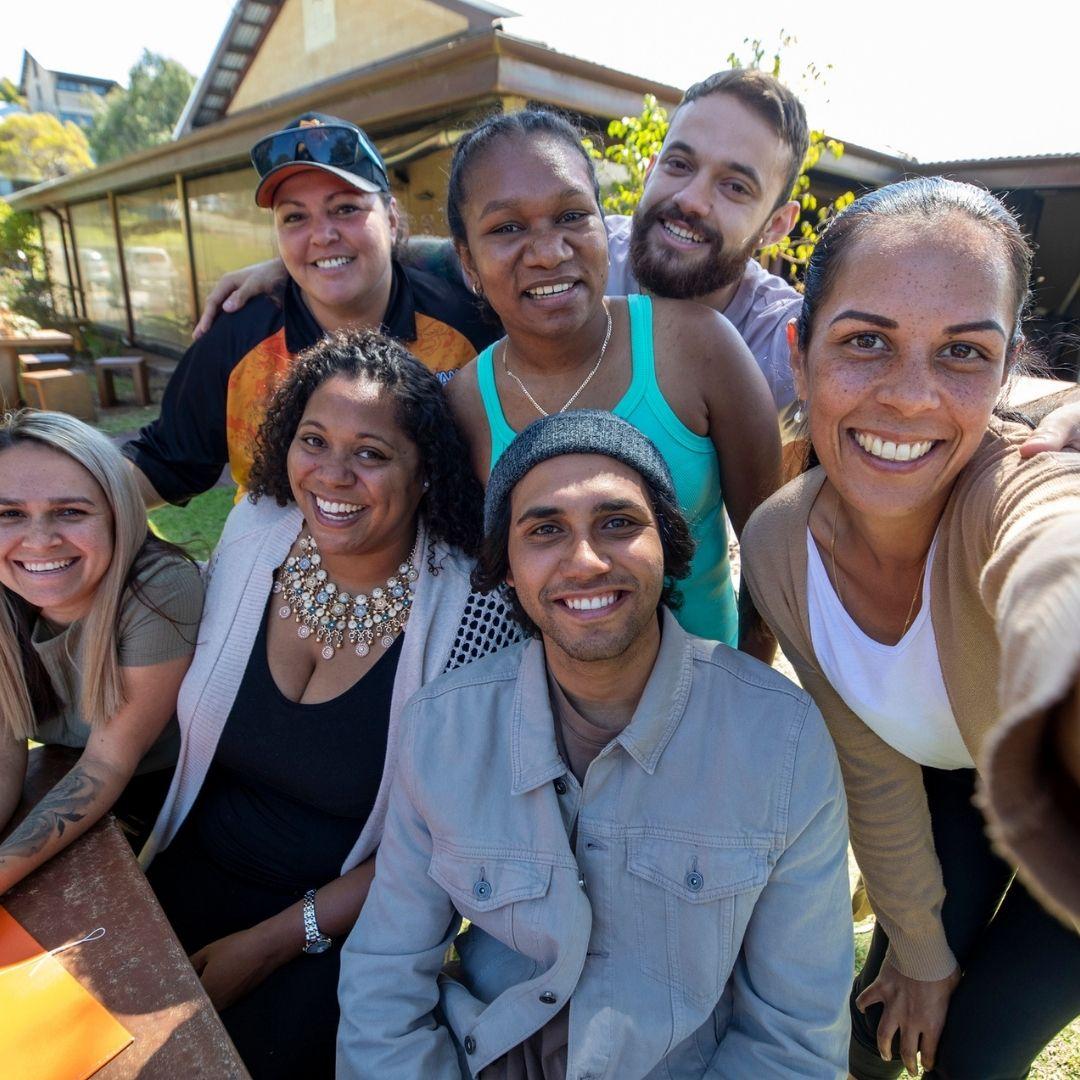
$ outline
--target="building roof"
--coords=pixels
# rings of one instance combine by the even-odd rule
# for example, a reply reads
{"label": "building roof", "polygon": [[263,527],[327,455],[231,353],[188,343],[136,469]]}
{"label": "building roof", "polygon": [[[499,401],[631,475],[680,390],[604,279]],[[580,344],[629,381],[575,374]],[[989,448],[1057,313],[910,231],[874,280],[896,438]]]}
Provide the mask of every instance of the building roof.
{"label": "building roof", "polygon": [[32,61],[55,77],[69,79],[101,87],[107,90],[120,86],[115,80],[47,68],[33,57],[28,51],[24,50],[18,90],[20,94],[25,96],[27,92],[26,80],[29,63]]}
{"label": "building roof", "polygon": [[[286,0],[237,0],[229,19],[205,71],[194,87],[174,130],[175,139],[195,129],[214,123],[224,118],[236,92]],[[472,0],[432,0],[437,4],[465,16],[469,22],[469,32],[490,32],[501,18],[513,16],[517,13],[498,5]]]}
{"label": "building roof", "polygon": [[41,183],[8,198],[11,203],[24,211],[141,188],[181,173],[206,173],[247,163],[250,148],[259,137],[307,110],[326,111],[360,124],[384,147],[388,137],[442,123],[457,128],[464,112],[495,104],[505,96],[544,101],[585,116],[620,116],[638,113],[644,94],[653,94],[666,108],[673,108],[682,96],[677,88],[562,54],[539,44],[492,30],[443,42],[311,85],[256,109],[243,110],[207,127],[194,129],[176,140],[75,175]]}

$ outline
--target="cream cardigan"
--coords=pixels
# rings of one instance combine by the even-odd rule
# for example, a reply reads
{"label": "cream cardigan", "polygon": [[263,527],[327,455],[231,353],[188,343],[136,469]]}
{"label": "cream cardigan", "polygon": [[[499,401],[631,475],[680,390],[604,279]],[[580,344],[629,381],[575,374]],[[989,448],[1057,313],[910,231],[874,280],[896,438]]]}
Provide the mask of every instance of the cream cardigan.
{"label": "cream cardigan", "polygon": [[[139,857],[144,868],[174,838],[202,786],[243,677],[271,589],[274,571],[284,560],[301,527],[302,515],[294,503],[282,509],[269,496],[254,504],[245,499],[231,511],[219,543],[208,566],[206,600],[194,659],[180,690],[177,710],[182,742],[174,778],[150,838]],[[405,703],[420,687],[446,669],[470,591],[471,560],[443,545],[436,545],[434,562],[440,571],[434,576],[428,565],[426,532],[422,528],[417,549],[423,553],[413,606],[398,663],[392,692],[386,759],[374,807],[342,869],[343,874],[368,858],[379,845],[399,740],[399,720]]]}
{"label": "cream cardigan", "polygon": [[[987,735],[1000,721],[1017,721],[1064,699],[1080,685],[1080,459],[1074,454],[1047,454],[1022,462],[1015,448],[1026,432],[999,426],[987,435],[956,481],[939,525],[937,553],[931,575],[931,610],[946,689],[962,737],[980,770]],[[851,840],[873,906],[890,938],[890,961],[905,975],[926,981],[945,977],[956,965],[939,919],[944,889],[933,843],[920,767],[884,742],[847,708],[820,671],[812,645],[807,606],[806,532],[810,511],[826,476],[818,467],[787,485],[754,512],[742,539],[743,573],[760,612],[771,626],[804,685],[818,703],[836,743],[848,797]],[[1080,851],[1060,818],[1053,824],[1042,814],[1039,825],[1057,827],[1061,842],[1049,844],[1054,857],[1030,862],[1009,838],[1018,832],[998,819],[992,833],[1005,854],[1019,860],[1036,892],[1045,901],[1049,874],[1080,888]],[[1017,816],[1014,804],[1004,814]]]}

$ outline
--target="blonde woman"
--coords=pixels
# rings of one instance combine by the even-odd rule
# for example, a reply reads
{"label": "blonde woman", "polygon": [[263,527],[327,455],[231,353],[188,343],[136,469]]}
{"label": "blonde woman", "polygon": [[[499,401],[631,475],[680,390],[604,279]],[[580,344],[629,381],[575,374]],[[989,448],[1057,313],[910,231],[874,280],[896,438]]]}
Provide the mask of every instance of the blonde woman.
{"label": "blonde woman", "polygon": [[149,534],[142,501],[127,463],[106,436],[65,414],[22,411],[0,419],[0,702],[0,829],[8,823],[19,801],[27,763],[27,739],[83,750],[75,765],[0,845],[0,896],[79,836],[112,807],[136,848],[145,840],[169,784],[179,742],[174,715],[177,693],[193,652],[202,603],[202,586],[196,566],[179,551]]}

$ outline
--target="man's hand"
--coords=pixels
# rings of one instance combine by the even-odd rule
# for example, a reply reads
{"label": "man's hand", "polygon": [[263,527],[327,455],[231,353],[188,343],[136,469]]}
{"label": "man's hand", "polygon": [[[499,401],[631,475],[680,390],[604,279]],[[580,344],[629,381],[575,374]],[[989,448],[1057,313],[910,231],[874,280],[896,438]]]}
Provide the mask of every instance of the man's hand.
{"label": "man's hand", "polygon": [[250,299],[261,294],[275,296],[288,276],[281,258],[275,258],[227,273],[221,278],[206,298],[200,318],[193,331],[192,338],[197,340],[208,331],[220,312],[232,313],[243,307]]}
{"label": "man's hand", "polygon": [[918,1054],[921,1050],[923,1068],[929,1071],[933,1066],[940,1035],[943,1028],[951,995],[960,981],[959,968],[944,979],[933,981],[915,980],[901,974],[886,959],[877,977],[856,999],[856,1006],[863,1012],[869,1005],[880,1003],[884,1008],[877,1029],[877,1046],[883,1061],[892,1060],[892,1044],[898,1029],[900,1034],[900,1055],[909,1074],[915,1076],[918,1071]]}
{"label": "man's hand", "polygon": [[1061,406],[1046,415],[1036,429],[1019,448],[1020,457],[1028,458],[1043,452],[1067,450],[1080,451],[1080,402],[1073,402]]}
{"label": "man's hand", "polygon": [[290,957],[282,954],[280,948],[262,932],[263,923],[216,940],[189,957],[215,1009],[220,1012],[249,993]]}

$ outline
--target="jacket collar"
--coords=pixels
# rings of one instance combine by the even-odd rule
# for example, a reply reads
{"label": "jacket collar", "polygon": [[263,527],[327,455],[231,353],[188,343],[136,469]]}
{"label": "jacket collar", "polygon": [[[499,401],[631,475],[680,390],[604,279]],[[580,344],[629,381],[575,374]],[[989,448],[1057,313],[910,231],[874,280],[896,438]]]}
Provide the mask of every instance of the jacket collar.
{"label": "jacket collar", "polygon": [[[654,773],[663,752],[679,724],[689,699],[693,673],[694,639],[681,628],[667,608],[662,611],[662,638],[657,658],[631,721],[613,741],[621,746],[647,774]],[[543,642],[533,638],[523,652],[515,690],[511,739],[512,769],[512,794],[523,794],[565,774],[567,767],[560,757],[555,740],[554,723],[547,682],[547,671]],[[610,745],[602,754],[611,753]]]}

